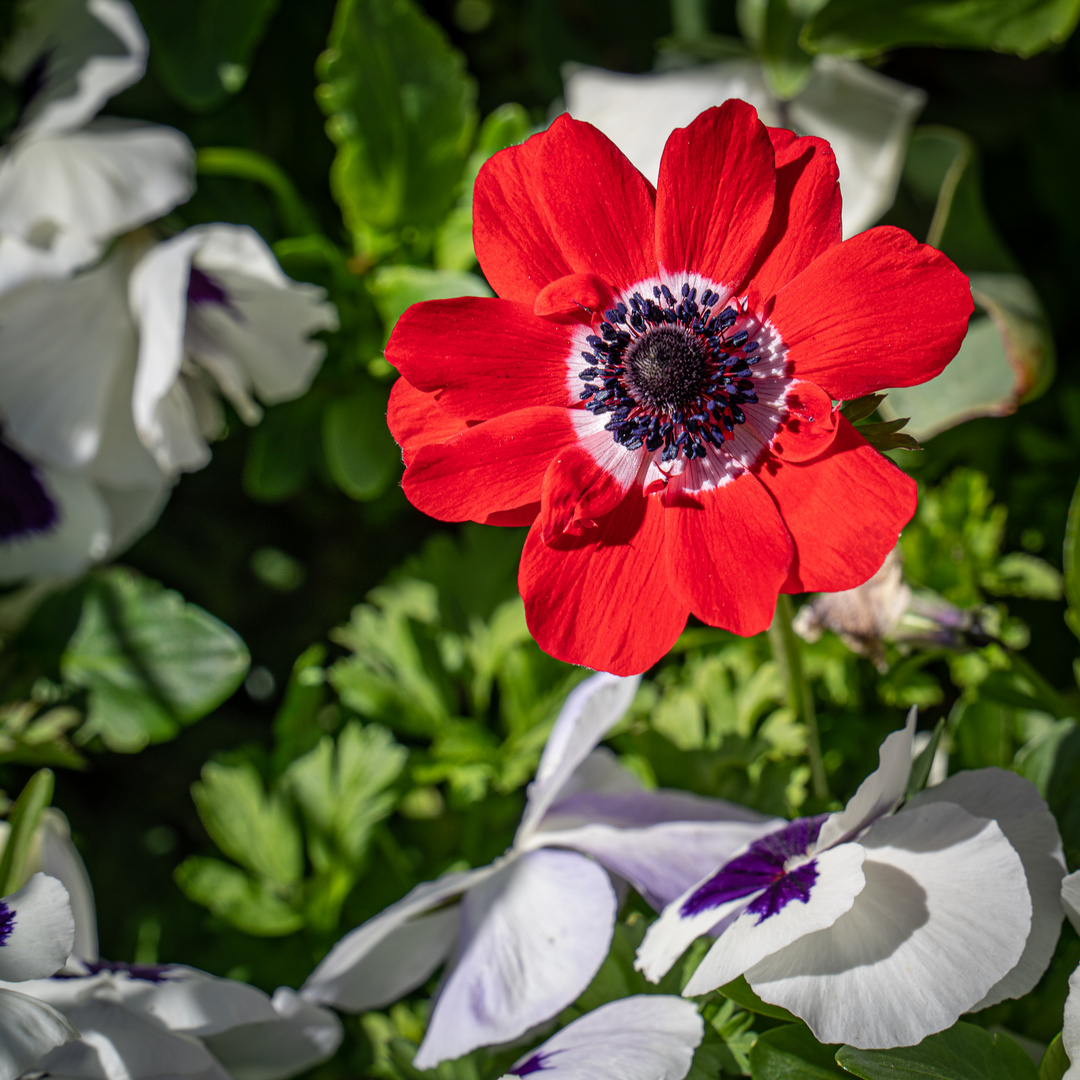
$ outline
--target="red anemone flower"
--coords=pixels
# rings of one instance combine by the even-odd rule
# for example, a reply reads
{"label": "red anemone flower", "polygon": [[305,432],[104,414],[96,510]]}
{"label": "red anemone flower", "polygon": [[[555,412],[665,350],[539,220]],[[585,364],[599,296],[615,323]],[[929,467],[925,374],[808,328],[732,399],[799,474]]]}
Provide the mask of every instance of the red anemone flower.
{"label": "red anemone flower", "polygon": [[398,321],[386,353],[401,374],[392,394],[388,420],[405,458],[404,492],[418,508],[441,520],[531,526],[518,571],[529,627],[542,648],[561,659],[620,674],[638,673],[665,655],[692,613],[705,622],[748,636],[769,626],[779,592],[840,591],[863,583],[878,569],[916,507],[915,483],[861,438],[833,403],[938,375],[960,346],[972,307],[967,279],[946,257],[897,228],[879,227],[842,242],[836,160],[825,141],[763,126],[751,105],[731,100],[670,135],[655,190],[607,138],[590,125],[560,116],[547,131],[496,155],[482,168],[474,193],[474,239],[480,265],[499,298],[465,298],[417,303]]}

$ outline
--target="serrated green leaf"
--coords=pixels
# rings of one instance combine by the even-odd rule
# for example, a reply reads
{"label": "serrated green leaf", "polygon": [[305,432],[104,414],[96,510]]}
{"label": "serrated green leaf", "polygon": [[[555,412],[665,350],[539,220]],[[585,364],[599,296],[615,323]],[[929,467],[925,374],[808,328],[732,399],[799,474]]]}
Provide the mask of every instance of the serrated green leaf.
{"label": "serrated green leaf", "polygon": [[247,672],[250,657],[240,637],[217,619],[157,583],[118,567],[91,577],[85,592],[79,623],[61,658],[61,672],[66,684],[89,691],[88,719],[78,735],[82,742],[97,734],[111,750],[130,752],[173,737],[181,725],[191,723],[211,711],[233,693]]}
{"label": "serrated green leaf", "polygon": [[280,0],[195,0],[182,4],[135,0],[135,5],[151,43],[151,60],[170,94],[186,107],[197,111],[213,109],[244,86],[254,50]]}
{"label": "serrated green leaf", "polygon": [[771,1029],[759,1036],[750,1052],[750,1063],[754,1080],[835,1080],[846,1075],[834,1060],[835,1047],[827,1047],[819,1043],[803,1024],[794,1024]]}
{"label": "serrated green leaf", "polygon": [[840,408],[842,413],[849,422],[855,424],[862,420],[869,418],[878,408],[888,395],[882,394],[870,394],[862,397],[843,402]]}
{"label": "serrated green leaf", "polygon": [[386,399],[383,390],[374,387],[369,390],[333,401],[326,409],[323,417],[322,432],[324,454],[331,475],[340,489],[352,498],[361,501],[374,499],[383,493],[396,476],[400,468],[400,452],[388,430],[386,422]]}
{"label": "serrated green leaf", "polygon": [[240,930],[251,935],[274,937],[294,933],[304,926],[304,917],[288,903],[271,892],[262,884],[240,869],[212,858],[192,856],[186,859],[177,869],[174,876],[179,887],[189,899],[209,909],[211,913]]}
{"label": "serrated green leaf", "polygon": [[260,877],[281,885],[297,884],[303,875],[303,857],[300,831],[285,801],[276,793],[268,793],[258,772],[252,764],[227,765],[211,762],[203,767],[200,781],[192,785],[192,795],[202,821],[212,839],[225,854]]}
{"label": "serrated green leaf", "polygon": [[929,1036],[916,1046],[884,1050],[861,1050],[845,1045],[836,1054],[837,1063],[864,1080],[996,1080],[1038,1080],[1038,1071],[1027,1053],[1012,1039],[1002,1033],[992,1033],[969,1023],[959,1023],[947,1031]]}
{"label": "serrated green leaf", "polygon": [[476,126],[475,85],[466,73],[463,56],[450,45],[439,25],[427,18],[411,0],[339,0],[327,50],[319,62],[319,101],[329,117],[327,131],[339,150],[332,169],[332,187],[360,249],[364,247],[365,227],[389,230],[406,226],[429,228],[439,223],[455,198]]}
{"label": "serrated green leaf", "polygon": [[1080,12],[1078,0],[969,0],[945,2],[938,0],[832,0],[805,26],[801,44],[812,52],[824,52],[851,57],[869,57],[900,46],[925,45],[988,49],[1028,57],[1065,40],[1075,28]]}

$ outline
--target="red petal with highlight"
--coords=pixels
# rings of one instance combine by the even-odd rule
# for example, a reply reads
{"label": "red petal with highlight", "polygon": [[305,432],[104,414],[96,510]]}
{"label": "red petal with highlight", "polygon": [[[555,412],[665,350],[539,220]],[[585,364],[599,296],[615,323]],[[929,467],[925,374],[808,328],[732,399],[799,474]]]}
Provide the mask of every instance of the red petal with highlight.
{"label": "red petal with highlight", "polygon": [[803,461],[816,457],[829,448],[836,434],[838,414],[834,409],[831,397],[813,383],[801,380],[794,380],[785,403],[789,413],[780,430],[770,447],[771,453],[789,461]]}
{"label": "red petal with highlight", "polygon": [[631,492],[599,525],[599,537],[593,540],[563,536],[549,546],[541,538],[541,521],[534,523],[524,547],[519,573],[519,588],[524,599],[528,626],[541,648],[561,660],[623,675],[640,673],[659,660],[671,648],[685,624],[689,609],[670,592],[663,557],[665,509],[657,498],[642,498]]}
{"label": "red petal with highlight", "polygon": [[697,271],[733,289],[746,277],[769,227],[774,201],[775,176],[774,155],[770,136],[751,105],[733,99],[703,113],[685,129],[676,129],[667,141],[660,167],[656,206],[656,248],[659,265],[670,273]]}
{"label": "red petal with highlight", "polygon": [[420,510],[442,521],[483,521],[498,512],[512,510],[540,501],[544,475],[553,456],[577,438],[567,409],[536,408],[520,410],[472,427],[444,442],[420,446],[409,462],[402,481],[406,496]]}
{"label": "red petal with highlight", "polygon": [[547,284],[572,272],[570,265],[550,232],[545,214],[539,202],[539,182],[535,170],[536,157],[548,133],[543,132],[533,136],[522,145],[508,148],[494,155],[481,168],[474,187],[473,206],[473,239],[478,261],[490,285],[503,298],[532,304],[538,292]]}
{"label": "red petal with highlight", "polygon": [[653,236],[655,211],[653,188],[606,136],[587,123],[576,121],[565,114],[555,120],[543,137],[535,166],[550,233],[575,274],[595,274],[619,290],[657,273]]}
{"label": "red petal with highlight", "polygon": [[610,286],[602,279],[593,274],[572,274],[559,279],[546,286],[538,295],[534,303],[534,314],[543,317],[565,314],[576,314],[583,317],[611,306],[614,301],[614,294]]}
{"label": "red petal with highlight", "polygon": [[946,256],[895,227],[875,227],[829,249],[777,294],[769,317],[788,347],[788,357],[796,376],[819,384],[836,399],[849,400],[884,388],[914,385],[935,377],[954,356],[962,343],[973,306],[968,280]]}
{"label": "red petal with highlight", "polygon": [[666,551],[668,574],[672,590],[703,621],[749,637],[768,628],[773,616],[777,597],[787,577],[794,551],[792,539],[768,493],[751,473],[745,473],[736,480],[695,496],[678,495],[666,512]]}
{"label": "red petal with highlight", "polygon": [[785,129],[768,129],[776,158],[776,188],[772,215],[746,286],[756,298],[767,299],[829,248],[842,241],[841,200],[837,167],[832,149],[825,140],[814,137],[798,137]]}
{"label": "red petal with highlight", "polygon": [[586,535],[597,527],[597,520],[615,509],[622,500],[627,491],[612,474],[598,465],[592,455],[577,444],[563,449],[552,461],[545,474],[541,503],[541,537],[548,545],[563,534]]}
{"label": "red petal with highlight", "polygon": [[399,378],[392,387],[388,404],[387,421],[391,433],[401,448],[404,462],[408,465],[412,457],[421,446],[428,443],[444,441],[465,430],[468,425],[465,421],[440,409],[433,394],[418,390],[403,378]]}
{"label": "red petal with highlight", "polygon": [[530,406],[568,406],[574,403],[568,386],[567,359],[573,349],[572,327],[536,317],[530,308],[509,301],[487,298],[464,297],[455,299],[427,301],[413,305],[399,319],[386,348],[386,357],[417,389],[436,393],[440,408],[467,419],[484,420]]}
{"label": "red petal with highlight", "polygon": [[916,482],[867,444],[846,419],[839,417],[835,441],[823,455],[805,463],[769,462],[757,475],[772,496],[795,542],[795,557],[783,592],[848,590],[864,582],[877,571],[916,509]]}

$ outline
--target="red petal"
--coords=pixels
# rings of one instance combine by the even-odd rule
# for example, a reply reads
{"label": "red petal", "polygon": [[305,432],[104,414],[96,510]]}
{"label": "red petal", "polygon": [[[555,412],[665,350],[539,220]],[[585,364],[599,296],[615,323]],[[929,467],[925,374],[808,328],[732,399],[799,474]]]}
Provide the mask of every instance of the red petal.
{"label": "red petal", "polygon": [[654,193],[650,184],[631,164],[611,140],[589,124],[574,120],[565,114],[556,119],[545,134],[534,166],[539,182],[539,196],[545,207],[548,230],[575,274],[596,274],[619,291],[657,273],[653,238],[654,220]]}
{"label": "red petal", "polygon": [[968,280],[947,257],[895,227],[875,227],[829,249],[777,294],[769,317],[788,347],[788,358],[797,376],[818,383],[836,399],[848,400],[888,387],[901,387],[923,382],[937,375],[960,348],[973,307]]}
{"label": "red petal", "polygon": [[829,448],[836,434],[836,423],[839,413],[834,411],[831,397],[813,383],[800,380],[794,380],[785,405],[790,411],[779,433],[769,448],[772,454],[789,461],[802,461],[816,457]]}
{"label": "red petal", "polygon": [[474,188],[473,211],[473,239],[478,260],[489,283],[501,297],[530,304],[545,285],[571,272],[571,268],[549,231],[545,215],[538,200],[539,181],[535,171],[536,158],[547,132],[532,137],[521,145],[505,149],[488,160],[481,169]]}
{"label": "red petal", "polygon": [[402,481],[406,496],[419,510],[443,521],[484,520],[497,512],[511,510],[540,501],[544,473],[553,456],[577,437],[566,409],[532,408],[510,413],[471,427],[443,443],[429,443],[418,448],[407,467]]}
{"label": "red petal", "polygon": [[541,505],[541,534],[545,543],[550,543],[562,534],[584,535],[596,540],[596,534],[588,535],[597,525],[597,520],[615,509],[625,496],[627,489],[608,471],[600,467],[592,456],[578,444],[565,447],[551,462],[544,477]]}
{"label": "red petal", "polygon": [[572,350],[572,327],[536,317],[530,308],[509,301],[487,298],[463,297],[450,300],[434,300],[413,305],[400,318],[387,345],[386,357],[417,389],[437,393],[440,408],[467,419],[482,420],[532,406],[568,406],[573,403],[568,383],[566,360]]}
{"label": "red petal", "polygon": [[668,139],[661,162],[656,207],[656,246],[658,263],[668,272],[697,271],[733,289],[745,279],[768,227],[773,208],[775,180],[774,155],[769,135],[753,107],[737,99],[706,111],[684,129],[676,129]]}
{"label": "red petal", "polygon": [[483,524],[499,526],[522,527],[528,527],[535,521],[540,509],[540,502],[533,502],[511,510],[498,511],[488,515],[483,520]]}
{"label": "red petal", "polygon": [[684,494],[666,512],[666,547],[668,574],[672,590],[688,605],[693,613],[706,622],[748,637],[767,629],[772,619],[778,595],[787,577],[794,551],[792,540],[769,494],[751,473],[745,473],[736,480],[691,498]]}
{"label": "red petal", "polygon": [[912,479],[866,443],[846,419],[840,417],[832,446],[821,456],[805,463],[771,462],[758,477],[772,495],[795,542],[796,553],[784,592],[841,591],[863,583],[878,570],[916,508],[916,485]]}
{"label": "red petal", "polygon": [[543,543],[540,520],[533,525],[524,547],[519,573],[519,588],[524,599],[528,626],[541,647],[557,659],[623,675],[641,673],[668,652],[685,625],[688,609],[669,590],[663,557],[665,509],[657,498],[641,498],[632,492],[601,522],[599,539],[560,537],[553,546]]}
{"label": "red petal", "polygon": [[540,317],[564,314],[583,314],[600,311],[611,306],[614,301],[614,295],[609,285],[595,274],[571,274],[550,283],[538,294],[534,303],[534,313]]}
{"label": "red petal", "polygon": [[750,273],[748,286],[757,297],[767,299],[829,248],[842,241],[841,200],[837,167],[832,149],[825,140],[813,137],[798,137],[785,129],[768,129],[776,158],[776,191],[771,220]]}
{"label": "red petal", "polygon": [[388,405],[387,420],[390,431],[402,449],[403,459],[407,466],[417,450],[426,443],[444,441],[466,429],[467,425],[463,420],[441,410],[435,399],[435,395],[416,389],[405,378],[399,378],[392,387]]}

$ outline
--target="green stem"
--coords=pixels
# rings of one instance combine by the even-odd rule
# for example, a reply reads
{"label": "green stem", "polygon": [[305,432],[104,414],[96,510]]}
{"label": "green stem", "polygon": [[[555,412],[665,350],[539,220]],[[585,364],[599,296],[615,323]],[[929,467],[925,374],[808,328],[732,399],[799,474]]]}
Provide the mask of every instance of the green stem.
{"label": "green stem", "polygon": [[789,705],[806,726],[812,790],[818,800],[825,801],[829,800],[829,790],[823,762],[818,726],[811,687],[804,674],[802,663],[801,642],[792,627],[793,606],[789,596],[780,594],[769,634],[774,656],[785,677]]}

